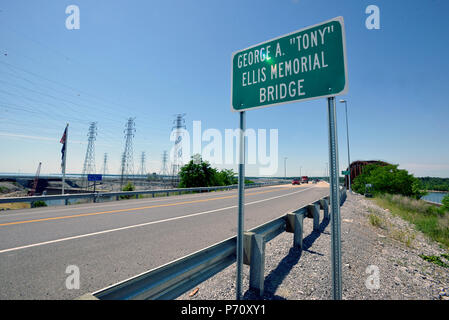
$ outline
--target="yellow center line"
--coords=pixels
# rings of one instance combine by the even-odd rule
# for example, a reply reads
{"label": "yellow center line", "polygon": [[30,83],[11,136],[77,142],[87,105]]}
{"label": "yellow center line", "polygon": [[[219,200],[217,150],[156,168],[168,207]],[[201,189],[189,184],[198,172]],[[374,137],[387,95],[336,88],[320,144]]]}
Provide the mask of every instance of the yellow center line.
{"label": "yellow center line", "polygon": [[[30,220],[26,220],[6,223],[0,224],[0,226],[6,226],[22,224],[38,222],[57,220],[98,215],[105,214],[116,213],[128,211],[134,211],[148,209],[174,206],[204,202],[220,200],[225,199],[235,198],[239,195],[231,195],[233,196],[215,197],[217,198],[204,199],[189,201],[179,202],[164,204],[154,205],[142,207],[122,209],[113,210],[98,212],[64,216],[45,218]],[[272,190],[250,193],[245,195],[254,195],[261,194],[278,191],[279,190],[292,189],[290,188],[277,188],[276,190]]]}

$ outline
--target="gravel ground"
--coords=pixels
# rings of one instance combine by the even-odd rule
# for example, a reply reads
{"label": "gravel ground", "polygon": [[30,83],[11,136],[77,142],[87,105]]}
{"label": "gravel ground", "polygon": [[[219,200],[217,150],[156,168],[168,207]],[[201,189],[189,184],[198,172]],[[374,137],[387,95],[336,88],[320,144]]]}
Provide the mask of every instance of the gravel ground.
{"label": "gravel ground", "polygon": [[[449,268],[444,268],[422,259],[419,255],[439,255],[447,252],[416,230],[407,222],[393,215],[362,196],[349,194],[341,209],[342,255],[342,279],[343,299],[352,300],[366,299],[375,300],[422,300],[449,299]],[[322,220],[323,214],[321,210],[321,233],[312,233],[312,219],[304,219],[304,248],[302,252],[291,247],[294,234],[284,233],[266,244],[265,263],[265,293],[261,298],[249,290],[249,266],[244,265],[243,276],[243,291],[244,299],[257,300],[322,300],[331,299],[330,252],[330,224]],[[193,289],[177,299],[184,300],[235,300],[235,281],[236,265],[233,264],[218,274],[199,285],[196,294],[189,296]],[[379,287],[368,289],[366,283],[377,268],[379,277]],[[383,223],[378,228],[369,223],[369,214],[376,214]]]}

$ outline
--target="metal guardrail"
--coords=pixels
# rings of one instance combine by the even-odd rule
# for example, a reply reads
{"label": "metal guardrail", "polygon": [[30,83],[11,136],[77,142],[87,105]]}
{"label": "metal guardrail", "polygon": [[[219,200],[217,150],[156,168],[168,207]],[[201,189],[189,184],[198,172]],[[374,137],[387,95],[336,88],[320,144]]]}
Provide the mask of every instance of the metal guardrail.
{"label": "metal guardrail", "polygon": [[[70,199],[90,199],[94,202],[102,198],[115,198],[120,201],[120,197],[130,197],[135,196],[137,199],[139,195],[144,195],[151,194],[153,198],[157,194],[165,194],[169,195],[170,193],[197,192],[207,192],[221,190],[226,190],[237,189],[237,185],[231,185],[229,186],[206,187],[190,188],[164,189],[152,190],[128,191],[117,192],[95,193],[72,194],[58,195],[53,195],[20,197],[0,198],[0,203],[15,203],[20,202],[31,203],[39,201],[65,200],[65,204],[67,205]],[[244,188],[251,188],[282,184],[280,183],[254,183],[252,184],[247,184]]]}
{"label": "metal guardrail", "polygon": [[[236,248],[237,236],[228,239],[184,257],[136,276],[79,298],[82,299],[119,300],[163,300],[174,299],[227,267],[236,261]],[[293,246],[302,249],[303,231],[303,219],[309,217],[314,219],[314,232],[319,231],[320,208],[324,211],[324,219],[329,219],[329,195],[308,205],[245,232],[244,247],[244,263],[250,265],[250,289],[255,290],[263,296],[265,243],[273,239],[284,231],[294,233]],[[340,190],[341,206],[346,198],[346,188]]]}

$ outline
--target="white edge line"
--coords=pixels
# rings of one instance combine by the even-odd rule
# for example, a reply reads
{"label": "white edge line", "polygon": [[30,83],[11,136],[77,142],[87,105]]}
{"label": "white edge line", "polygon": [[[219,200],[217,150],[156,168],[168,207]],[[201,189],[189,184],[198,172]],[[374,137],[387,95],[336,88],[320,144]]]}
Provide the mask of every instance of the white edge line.
{"label": "white edge line", "polygon": [[[53,240],[33,244],[12,248],[8,249],[0,250],[0,254],[19,250],[34,247],[46,245],[65,241],[78,239],[97,235],[119,231],[161,223],[192,217],[231,209],[239,207],[236,205],[228,207],[222,208],[201,212],[178,217],[176,217],[150,222],[134,225],[112,229],[91,233],[75,236]],[[247,203],[245,205],[250,205],[283,197],[299,193],[314,188],[312,187],[306,189],[270,198]]]}

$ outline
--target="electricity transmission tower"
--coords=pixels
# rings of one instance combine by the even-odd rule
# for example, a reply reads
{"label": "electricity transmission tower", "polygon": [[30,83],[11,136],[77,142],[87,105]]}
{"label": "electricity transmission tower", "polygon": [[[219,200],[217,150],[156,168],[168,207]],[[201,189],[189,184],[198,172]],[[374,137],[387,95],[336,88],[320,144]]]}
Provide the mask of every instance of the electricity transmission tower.
{"label": "electricity transmission tower", "polygon": [[141,161],[139,171],[139,175],[144,176],[147,174],[146,169],[145,163],[146,159],[146,155],[145,152],[142,152],[141,157]]}
{"label": "electricity transmission tower", "polygon": [[103,176],[109,173],[107,164],[108,158],[108,154],[106,153],[104,153],[104,158],[102,172]]}
{"label": "electricity transmission tower", "polygon": [[122,189],[124,181],[131,179],[134,174],[133,155],[133,141],[134,133],[136,132],[134,120],[136,118],[129,118],[127,121],[124,132],[125,134],[125,147],[124,151],[122,155],[121,168],[121,180],[120,184]]}
{"label": "electricity transmission tower", "polygon": [[186,129],[185,122],[185,114],[177,114],[175,119],[173,123],[174,125],[171,130],[175,130],[175,135],[176,137],[173,155],[172,170],[173,179],[176,175],[177,175],[182,164],[182,142],[183,136],[182,129]]}
{"label": "electricity transmission tower", "polygon": [[88,189],[88,179],[87,179],[89,174],[96,174],[95,161],[95,148],[94,143],[96,139],[97,133],[97,122],[91,122],[89,127],[88,136],[88,144],[85,157],[82,174],[82,187]]}
{"label": "electricity transmission tower", "polygon": [[168,165],[168,152],[166,151],[164,151],[162,155],[162,165],[160,173],[162,175],[167,175],[169,174]]}

